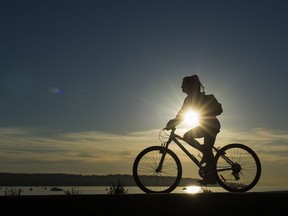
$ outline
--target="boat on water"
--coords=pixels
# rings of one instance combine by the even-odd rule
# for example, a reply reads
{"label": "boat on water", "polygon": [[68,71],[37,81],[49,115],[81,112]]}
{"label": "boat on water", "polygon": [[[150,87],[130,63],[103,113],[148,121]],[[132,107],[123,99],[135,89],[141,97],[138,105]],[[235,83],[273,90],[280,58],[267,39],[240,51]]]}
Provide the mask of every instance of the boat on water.
{"label": "boat on water", "polygon": [[53,191],[62,191],[64,190],[58,187],[51,187],[50,190]]}

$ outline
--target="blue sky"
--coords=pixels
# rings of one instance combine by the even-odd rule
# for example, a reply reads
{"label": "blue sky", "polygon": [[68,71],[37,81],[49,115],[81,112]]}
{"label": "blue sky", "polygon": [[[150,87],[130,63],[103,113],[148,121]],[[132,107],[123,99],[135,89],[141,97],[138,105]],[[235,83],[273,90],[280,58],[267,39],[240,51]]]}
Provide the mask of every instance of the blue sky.
{"label": "blue sky", "polygon": [[[288,2],[279,0],[221,1],[155,0],[52,1],[12,1],[0,1],[0,72],[1,76],[0,87],[1,106],[0,111],[0,172],[57,172],[89,174],[130,173],[135,155],[146,146],[159,144],[158,133],[168,120],[174,117],[180,107],[185,96],[181,91],[181,80],[185,75],[198,74],[206,88],[206,93],[213,93],[223,105],[224,113],[219,117],[222,127],[216,145],[223,145],[232,142],[242,142],[253,148],[259,155],[263,164],[262,184],[288,186],[288,175],[285,171],[288,167],[287,68],[288,31],[286,27],[288,19]],[[184,176],[198,177],[197,170],[190,171],[193,164],[183,156]]]}

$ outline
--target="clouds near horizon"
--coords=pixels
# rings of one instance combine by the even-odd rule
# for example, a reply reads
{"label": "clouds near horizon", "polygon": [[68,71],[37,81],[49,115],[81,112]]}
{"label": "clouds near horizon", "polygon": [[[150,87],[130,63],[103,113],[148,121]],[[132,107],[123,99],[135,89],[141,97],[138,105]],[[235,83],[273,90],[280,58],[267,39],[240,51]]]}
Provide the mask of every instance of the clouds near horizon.
{"label": "clouds near horizon", "polygon": [[[142,131],[124,134],[116,134],[98,131],[76,132],[74,133],[62,131],[50,131],[48,135],[46,130],[29,128],[0,128],[0,168],[1,172],[9,172],[20,173],[24,172],[33,173],[67,173],[95,175],[116,174],[131,174],[133,161],[138,153],[145,148],[152,145],[160,145],[161,141],[158,138],[159,130]],[[269,184],[269,178],[274,178],[274,184],[284,185],[288,185],[288,174],[282,170],[288,166],[288,148],[286,144],[288,140],[287,132],[283,131],[278,131],[261,128],[257,128],[249,130],[243,131],[224,129],[219,134],[215,146],[221,146],[231,143],[241,143],[245,144],[254,150],[260,158],[262,165],[262,172],[261,183]],[[171,145],[172,148],[178,155],[183,164],[184,170],[183,175],[190,177],[198,178],[198,172],[196,168],[179,149]],[[196,150],[192,151],[193,153],[197,154]],[[188,170],[193,170],[193,172],[188,172]],[[181,134],[181,128],[178,132]],[[272,177],[269,173],[273,173]]]}

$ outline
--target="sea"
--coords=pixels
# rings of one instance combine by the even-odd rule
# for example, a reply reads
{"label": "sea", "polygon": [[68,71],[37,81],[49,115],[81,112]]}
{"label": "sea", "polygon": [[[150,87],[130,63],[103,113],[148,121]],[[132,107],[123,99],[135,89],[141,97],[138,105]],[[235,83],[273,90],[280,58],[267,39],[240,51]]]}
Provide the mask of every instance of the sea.
{"label": "sea", "polygon": [[[0,186],[0,196],[19,195],[23,196],[27,195],[31,196],[36,195],[90,195],[105,194],[109,194],[109,186],[61,186],[57,187],[45,186],[23,186],[19,187],[13,186],[15,187]],[[209,192],[229,192],[218,186],[211,186],[203,187],[193,185],[185,187],[178,187],[170,193],[186,193],[193,194]],[[256,186],[247,192],[288,192],[288,187],[282,187],[260,186]],[[126,194],[144,194],[144,192],[136,186],[129,186],[125,187]]]}

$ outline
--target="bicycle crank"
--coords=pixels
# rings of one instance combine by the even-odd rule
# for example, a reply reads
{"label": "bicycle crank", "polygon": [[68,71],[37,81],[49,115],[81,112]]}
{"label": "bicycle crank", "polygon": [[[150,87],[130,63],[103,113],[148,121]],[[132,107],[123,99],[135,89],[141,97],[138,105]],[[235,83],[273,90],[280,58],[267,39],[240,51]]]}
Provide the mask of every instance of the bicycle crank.
{"label": "bicycle crank", "polygon": [[241,166],[237,163],[234,163],[232,166],[232,175],[236,178],[234,179],[239,180],[240,179],[239,174],[241,170]]}

